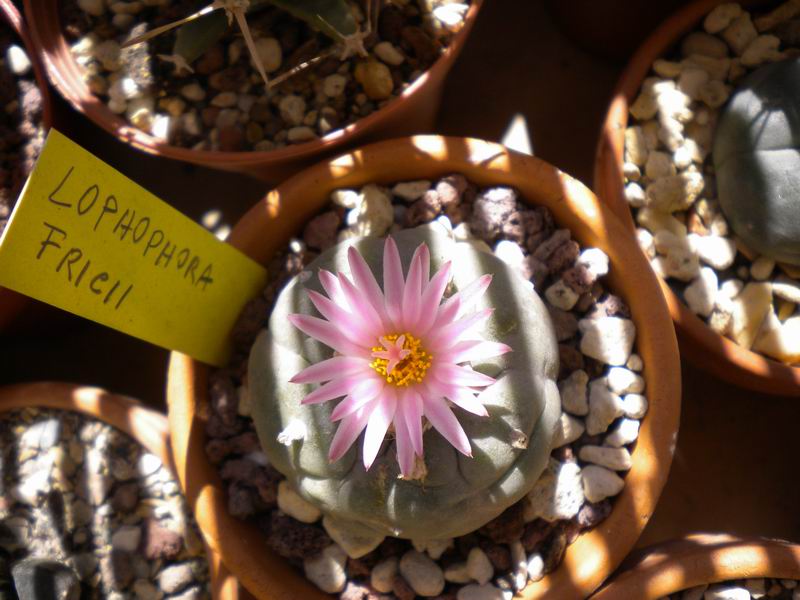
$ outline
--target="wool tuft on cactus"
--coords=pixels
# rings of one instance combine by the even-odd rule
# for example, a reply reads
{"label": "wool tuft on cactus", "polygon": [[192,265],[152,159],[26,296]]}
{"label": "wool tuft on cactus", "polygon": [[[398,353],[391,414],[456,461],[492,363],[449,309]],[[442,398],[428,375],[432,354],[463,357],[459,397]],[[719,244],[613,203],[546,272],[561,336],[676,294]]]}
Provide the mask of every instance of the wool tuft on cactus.
{"label": "wool tuft on cactus", "polygon": [[[371,550],[387,535],[417,539],[435,539],[462,535],[485,524],[527,493],[547,466],[554,429],[560,413],[560,399],[555,381],[558,370],[557,344],[548,311],[530,284],[503,262],[471,242],[458,242],[426,225],[382,240],[371,237],[345,241],[323,253],[280,292],[267,329],[260,334],[252,350],[247,375],[254,421],[267,457],[305,499],[322,509],[330,535],[360,540],[342,545],[355,556]],[[297,428],[300,421],[303,437],[281,435],[286,428]]]}

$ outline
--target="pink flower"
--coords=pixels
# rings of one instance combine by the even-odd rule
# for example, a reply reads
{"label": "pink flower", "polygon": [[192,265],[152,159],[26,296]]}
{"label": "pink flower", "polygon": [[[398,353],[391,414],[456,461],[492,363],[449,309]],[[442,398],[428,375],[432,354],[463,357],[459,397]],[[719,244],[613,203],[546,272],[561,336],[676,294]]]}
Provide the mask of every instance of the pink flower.
{"label": "pink flower", "polygon": [[324,383],[304,398],[303,404],[314,404],[342,398],[330,415],[333,421],[340,421],[329,450],[330,461],[337,461],[366,427],[362,452],[365,469],[370,469],[390,426],[394,427],[398,461],[403,476],[411,476],[416,456],[423,457],[423,417],[461,453],[471,457],[470,442],[451,408],[451,403],[476,415],[489,416],[476,394],[483,388],[492,384],[494,379],[472,369],[468,362],[502,354],[511,350],[507,345],[482,339],[475,331],[492,313],[492,308],[473,312],[469,310],[488,288],[492,276],[484,275],[459,292],[442,301],[445,289],[450,279],[451,263],[447,263],[429,280],[430,258],[428,247],[423,243],[416,249],[405,280],[396,243],[390,236],[385,242],[383,259],[384,281],[382,290],[364,259],[353,246],[348,249],[348,260],[353,278],[321,270],[318,277],[328,297],[313,290],[307,291],[310,299],[324,319],[296,313],[288,318],[295,327],[333,349],[336,356],[308,367],[293,377],[291,381],[299,384]]}

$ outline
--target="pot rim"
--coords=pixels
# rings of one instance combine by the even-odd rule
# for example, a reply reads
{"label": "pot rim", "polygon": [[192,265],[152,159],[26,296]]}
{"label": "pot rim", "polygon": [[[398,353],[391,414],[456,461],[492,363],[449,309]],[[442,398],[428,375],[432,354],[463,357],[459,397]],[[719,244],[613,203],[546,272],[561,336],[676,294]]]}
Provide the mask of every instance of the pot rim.
{"label": "pot rim", "polygon": [[[595,190],[632,233],[636,228],[627,202],[624,197],[623,177],[624,133],[628,123],[628,106],[636,96],[655,59],[661,57],[685,35],[694,29],[710,10],[727,0],[696,0],[673,14],[662,23],[634,53],[616,84],[601,130],[596,151],[593,177]],[[711,330],[672,290],[666,281],[658,277],[672,317],[677,326],[682,355],[698,366],[720,378],[751,390],[780,395],[800,396],[800,367],[794,367],[754,352]],[[756,0],[743,3],[749,5],[765,4]],[[645,255],[639,248],[637,253]]]}
{"label": "pot rim", "polygon": [[761,537],[741,537],[725,534],[702,533],[690,535],[645,548],[632,557],[610,581],[593,596],[591,600],[606,600],[634,597],[644,600],[654,600],[692,587],[738,579],[768,578],[781,579],[800,579],[800,545],[786,541]]}
{"label": "pot rim", "polygon": [[231,152],[208,150],[195,150],[165,143],[126,122],[121,116],[115,114],[91,92],[81,78],[81,69],[72,56],[62,30],[56,0],[48,0],[45,7],[35,5],[42,0],[24,0],[24,9],[27,16],[39,12],[38,19],[31,18],[31,35],[43,63],[50,82],[73,107],[116,138],[144,152],[186,162],[208,165],[216,163],[232,168],[242,168],[280,163],[293,160],[313,159],[317,155],[342,147],[355,138],[372,133],[396,113],[411,96],[425,90],[444,77],[460,53],[473,26],[484,0],[472,0],[461,29],[454,35],[450,44],[429,68],[399,95],[382,108],[356,121],[321,138],[269,151],[253,151]]}
{"label": "pot rim", "polygon": [[[633,454],[634,464],[608,518],[569,546],[560,567],[538,583],[529,583],[521,597],[530,600],[552,593],[561,598],[585,598],[611,573],[632,547],[652,513],[668,473],[673,454],[680,414],[680,365],[675,334],[655,278],[644,258],[634,252],[635,242],[613,215],[580,183],[539,159],[515,153],[497,144],[474,139],[433,136],[415,136],[371,144],[331,160],[323,161],[284,182],[253,207],[236,225],[228,241],[262,264],[327,202],[330,190],[376,182],[428,179],[459,171],[479,185],[512,185],[533,202],[550,207],[558,224],[568,227],[581,243],[605,249],[615,267],[608,279],[611,288],[624,290],[637,324],[638,351],[647,365],[660,365],[645,370],[650,407]],[[173,352],[170,359],[167,392],[173,451],[179,476],[209,545],[221,552],[229,567],[252,592],[262,591],[263,598],[301,597],[327,598],[268,549],[261,532],[227,514],[225,493],[215,467],[209,462],[204,449],[207,369],[185,355]],[[277,230],[275,236],[263,235],[269,229]]]}
{"label": "pot rim", "polygon": [[[36,382],[0,386],[0,417],[11,410],[30,408],[45,408],[79,413],[107,424],[123,432],[148,451],[158,457],[174,477],[176,472],[169,441],[169,425],[166,415],[145,406],[138,400],[127,396],[112,394],[101,388],[61,382]],[[212,596],[216,600],[236,600],[240,598],[237,582],[223,565],[218,553],[205,544],[211,579]]]}

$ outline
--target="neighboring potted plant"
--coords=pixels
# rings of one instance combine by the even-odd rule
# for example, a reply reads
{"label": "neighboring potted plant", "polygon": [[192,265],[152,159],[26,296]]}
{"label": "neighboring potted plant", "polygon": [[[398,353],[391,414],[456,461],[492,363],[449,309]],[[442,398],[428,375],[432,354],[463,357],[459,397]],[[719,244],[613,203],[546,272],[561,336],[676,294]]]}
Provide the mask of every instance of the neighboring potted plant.
{"label": "neighboring potted plant", "polygon": [[[263,1],[215,3],[213,12],[181,13],[166,3],[152,3],[142,11],[121,16],[108,10],[103,2],[50,1],[45,4],[30,2],[25,6],[34,28],[32,32],[53,85],[76,109],[122,141],[146,152],[213,168],[243,172],[275,183],[324,155],[353,144],[387,136],[423,132],[432,128],[445,78],[476,19],[481,0],[466,3],[430,2],[391,4],[337,0],[328,3]],[[141,39],[150,28],[147,17],[166,27],[190,19],[183,26],[120,51],[119,41]],[[66,39],[65,28],[81,40]]]}
{"label": "neighboring potted plant", "polygon": [[[3,0],[0,4],[4,28],[7,32],[0,53],[3,57],[2,74],[5,82],[3,105],[16,100],[19,108],[9,111],[4,111],[3,136],[6,141],[3,147],[2,166],[3,177],[0,201],[0,234],[4,228],[17,197],[34,163],[52,121],[52,105],[43,69],[30,41],[27,28],[19,12],[11,0]],[[0,287],[0,330],[5,329],[30,301],[27,297],[7,289]]]}
{"label": "neighboring potted plant", "polygon": [[[91,512],[84,514],[91,503],[77,501],[84,476],[89,497],[104,485],[111,484],[105,508],[127,513],[133,509],[147,509],[136,499],[137,494],[151,495],[140,488],[136,478],[137,465],[122,461],[106,479],[103,472],[93,470],[104,465],[92,463],[91,467],[83,468],[83,451],[93,444],[77,443],[78,430],[74,438],[59,431],[76,423],[92,428],[91,434],[102,438],[108,446],[105,450],[120,460],[132,441],[143,449],[141,466],[152,472],[147,475],[158,485],[169,484],[170,476],[164,480],[160,470],[172,470],[167,418],[130,398],[111,394],[101,389],[62,383],[31,383],[0,387],[0,409],[5,450],[16,449],[18,455],[7,453],[4,458],[5,485],[13,485],[4,494],[2,527],[4,534],[0,556],[0,586],[5,585],[5,569],[14,567],[15,562],[5,563],[27,547],[28,537],[16,535],[21,529],[16,502],[39,504],[31,513],[39,520],[34,527],[47,527],[48,506],[53,519],[64,511],[70,532],[78,521],[93,518]],[[80,578],[88,582],[97,567],[100,555],[93,558],[79,552],[87,547],[89,532],[78,528],[73,539],[64,546],[41,539],[31,555],[40,558],[58,558],[63,565],[56,571],[56,579],[74,586],[77,580],[68,575],[70,566]],[[147,535],[136,535],[134,528],[123,526],[110,546],[122,553],[128,553],[133,538],[148,538],[132,552],[150,552],[148,560],[164,562],[166,556],[197,557],[198,548],[191,552],[185,549],[187,542],[177,534],[159,527],[148,528]],[[203,584],[219,599],[239,599],[238,583],[229,575],[216,554],[203,548],[202,543],[198,551],[204,560],[207,551],[209,583]],[[128,580],[132,574],[113,561],[99,580],[107,586],[109,577]],[[137,594],[157,589],[149,577],[143,580],[140,573],[137,582],[127,581],[126,586],[139,586]],[[68,559],[58,554],[61,548],[74,548],[75,555]],[[38,471],[16,464],[12,461],[31,461],[28,466],[39,465]],[[164,585],[178,587],[179,582],[165,582],[177,572],[165,575]],[[114,483],[122,471],[131,471],[122,483]],[[39,477],[50,473],[46,463],[53,469],[52,477]],[[29,479],[17,481],[20,473]],[[17,548],[9,549],[10,538]],[[71,498],[68,502],[57,500],[61,497]],[[70,479],[77,482],[74,487],[69,486]],[[166,563],[176,564],[170,557]],[[50,534],[59,537],[54,529]]]}
{"label": "neighboring potted plant", "polygon": [[[449,584],[464,586],[458,594],[520,592],[525,597],[587,597],[620,562],[644,527],[667,476],[679,412],[679,366],[673,336],[654,279],[617,222],[583,186],[544,163],[477,140],[421,136],[378,143],[309,169],[279,186],[237,224],[229,240],[257,261],[277,269],[266,293],[275,300],[267,333],[261,333],[246,364],[252,338],[235,331],[240,347],[226,370],[210,372],[184,355],[173,354],[167,387],[175,464],[207,541],[247,588],[260,598],[319,597],[319,591],[354,593],[368,585],[385,593],[437,595]],[[585,358],[591,377],[573,362],[588,337],[577,335],[578,319],[567,314],[581,295],[583,309],[617,328],[610,338],[635,334],[636,356],[607,359],[620,366],[613,374],[601,359]],[[484,341],[462,342],[444,316],[427,329],[414,319],[430,320],[468,297],[451,296],[453,288],[487,294],[471,309]],[[283,254],[291,237],[304,231],[310,254],[326,248],[305,272],[298,256]],[[267,297],[256,299],[243,316],[250,334],[262,327],[271,306]],[[481,359],[447,361],[448,334],[454,350],[473,343],[486,351]],[[586,407],[568,409],[588,417],[585,423],[552,404],[557,376],[568,407],[576,396]],[[228,511],[252,514],[255,505],[276,507],[258,514],[271,523],[268,535]],[[625,481],[595,462],[594,452],[620,459]],[[381,541],[388,534],[413,539],[416,550],[401,550],[402,559],[378,560],[409,542]],[[366,331],[386,319],[373,315],[384,299],[395,329]],[[377,336],[376,347],[364,348],[345,339],[356,331]],[[621,493],[594,494],[594,470]],[[454,239],[471,228],[464,221],[495,243],[494,255],[481,239]],[[583,507],[594,515],[591,530],[569,520]],[[357,322],[342,307],[338,286],[359,307]],[[399,183],[390,192],[408,206],[392,205],[378,184]],[[425,492],[426,477],[449,482],[432,496]],[[410,572],[421,564],[437,581],[423,583]],[[473,487],[453,479],[459,468],[477,477]],[[567,389],[575,372],[585,376],[577,396]],[[427,387],[445,379],[460,389],[431,392]],[[546,288],[547,310],[525,277]],[[375,494],[404,494],[402,503],[378,502]],[[395,219],[402,212],[407,226],[439,219],[428,226],[402,230]],[[620,444],[597,451],[609,429]],[[565,283],[579,278],[587,287],[578,295]],[[493,579],[503,558],[525,568],[511,567]],[[277,554],[302,567],[315,588]],[[592,269],[609,272],[607,292]],[[639,434],[623,440],[622,420]],[[330,485],[360,492],[330,495]],[[293,542],[273,543],[281,528]],[[533,249],[527,260],[514,237]],[[506,534],[513,528],[527,532],[526,540]],[[237,393],[228,377],[247,380]],[[551,266],[537,272],[537,261],[547,256]],[[381,235],[392,228],[388,241],[355,235]],[[414,302],[416,285],[431,292]],[[403,296],[394,318],[388,303]],[[526,238],[526,220],[540,235]],[[320,214],[333,194],[339,204]],[[347,394],[337,409],[326,401]],[[524,261],[532,269],[523,277],[517,271]],[[556,337],[562,366],[555,370]],[[626,394],[626,409],[611,388]],[[541,408],[530,413],[523,396]],[[581,322],[583,331],[594,330],[597,323]],[[321,324],[311,303],[329,320]],[[332,381],[316,389],[306,383]],[[476,193],[476,186],[498,186]],[[366,425],[364,442],[355,442]]]}
{"label": "neighboring potted plant", "polygon": [[654,600],[667,597],[698,598],[733,598],[746,600],[765,597],[791,597],[800,579],[800,546],[785,541],[753,537],[743,538],[719,534],[698,534],[648,547],[626,562],[621,570],[593,596],[591,600],[606,600],[634,597],[644,600]]}
{"label": "neighboring potted plant", "polygon": [[773,11],[748,9],[709,0],[692,3],[665,21],[637,51],[620,79],[605,122],[595,164],[595,186],[598,194],[637,235],[654,268],[662,277],[662,287],[676,322],[684,356],[723,379],[756,390],[793,396],[800,394],[800,356],[797,305],[800,282],[796,253],[800,231],[793,196],[775,187],[792,181],[798,171],[783,158],[766,159],[763,142],[771,142],[779,150],[782,136],[796,135],[796,124],[779,116],[787,100],[780,93],[793,87],[790,71],[800,41],[792,36],[798,21],[790,5],[772,3]]}

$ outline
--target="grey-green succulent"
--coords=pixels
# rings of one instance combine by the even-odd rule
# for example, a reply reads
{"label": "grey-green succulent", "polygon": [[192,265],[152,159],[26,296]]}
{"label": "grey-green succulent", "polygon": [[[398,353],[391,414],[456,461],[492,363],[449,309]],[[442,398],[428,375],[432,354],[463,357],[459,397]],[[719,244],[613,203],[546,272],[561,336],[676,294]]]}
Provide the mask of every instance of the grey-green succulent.
{"label": "grey-green succulent", "polygon": [[339,461],[329,462],[328,453],[337,425],[330,419],[334,403],[303,405],[301,401],[315,386],[290,383],[290,379],[308,366],[334,356],[331,348],[303,334],[288,321],[291,314],[317,315],[306,290],[324,291],[318,277],[319,269],[349,274],[347,251],[352,245],[364,258],[378,281],[382,281],[384,240],[370,236],[345,241],[324,252],[286,286],[278,297],[267,328],[259,335],[251,351],[247,375],[252,414],[261,443],[270,463],[284,475],[297,492],[323,512],[327,531],[354,557],[370,551],[387,535],[425,541],[462,535],[481,527],[523,497],[530,490],[548,464],[554,430],[560,414],[560,399],[557,387],[558,351],[553,326],[547,309],[531,286],[515,270],[476,244],[453,239],[430,225],[399,232],[394,236],[403,264],[407,266],[416,247],[424,242],[430,250],[431,270],[437,270],[447,261],[452,260],[452,279],[446,295],[459,291],[486,273],[492,274],[493,281],[475,309],[494,308],[481,333],[485,340],[507,344],[513,351],[471,364],[472,368],[497,380],[477,396],[488,411],[488,417],[477,416],[457,408],[453,409],[471,443],[473,457],[460,455],[435,428],[424,432],[424,466],[420,465],[419,477],[401,478],[391,430],[369,471],[362,465],[360,444],[354,444]]}

